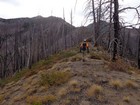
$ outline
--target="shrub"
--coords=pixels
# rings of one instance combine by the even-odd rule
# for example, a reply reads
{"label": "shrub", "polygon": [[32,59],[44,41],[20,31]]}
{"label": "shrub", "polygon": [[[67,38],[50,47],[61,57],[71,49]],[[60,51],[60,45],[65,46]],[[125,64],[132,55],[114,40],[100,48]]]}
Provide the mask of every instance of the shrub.
{"label": "shrub", "polygon": [[80,83],[76,80],[71,80],[69,83],[70,86],[75,87]]}
{"label": "shrub", "polygon": [[23,68],[23,70],[16,73],[14,73],[16,74],[11,77],[8,77],[4,79],[0,80],[0,86],[2,87],[6,85],[8,83],[12,82],[12,81],[16,82],[22,78],[23,77],[27,75],[28,74],[32,74],[29,72],[33,72],[31,71],[30,70],[25,68],[24,70]]}
{"label": "shrub", "polygon": [[87,90],[87,96],[90,97],[94,97],[92,96],[97,97],[98,97],[100,93],[101,94],[103,92],[103,88],[101,86],[97,85],[93,85],[88,89]]}
{"label": "shrub", "polygon": [[59,90],[58,91],[57,95],[61,97],[66,95],[68,91],[67,92],[67,88],[62,88]]}
{"label": "shrub", "polygon": [[41,79],[40,83],[41,81],[41,85],[51,86],[58,85],[62,84],[68,81],[71,76],[71,73],[66,71],[65,72],[61,71],[53,71],[51,72],[46,74],[42,74]]}
{"label": "shrub", "polygon": [[0,103],[4,100],[4,96],[2,95],[0,95]]}
{"label": "shrub", "polygon": [[109,64],[109,68],[112,70],[118,71],[125,72],[127,71],[127,67],[122,61],[118,60],[116,62],[112,62]]}
{"label": "shrub", "polygon": [[125,87],[130,88],[137,88],[138,86],[139,85],[134,82],[130,80],[129,80],[125,82]]}
{"label": "shrub", "polygon": [[122,87],[122,84],[120,80],[112,80],[111,79],[110,84],[113,88],[118,89]]}
{"label": "shrub", "polygon": [[90,58],[93,59],[97,59],[101,60],[101,58],[99,54],[95,53],[90,53]]}
{"label": "shrub", "polygon": [[119,59],[115,62],[111,62],[109,65],[110,70],[112,70],[124,72],[131,74],[134,72],[137,72],[137,69],[133,67],[128,64],[122,59]]}
{"label": "shrub", "polygon": [[4,87],[7,82],[4,78],[3,80],[0,80],[0,87]]}
{"label": "shrub", "polygon": [[129,96],[125,96],[124,98],[123,96],[123,101],[127,102],[128,104],[130,101],[130,97]]}
{"label": "shrub", "polygon": [[76,56],[72,58],[71,61],[73,62],[77,61],[81,61],[82,59],[82,57]]}
{"label": "shrub", "polygon": [[29,103],[33,105],[43,105],[43,103],[53,102],[58,98],[56,96],[52,95],[49,95],[45,96],[28,96],[26,99],[27,103]]}
{"label": "shrub", "polygon": [[15,74],[14,76],[10,77],[9,77],[5,79],[0,80],[0,87],[6,86],[4,85],[6,84],[13,81],[17,82],[19,80],[23,77],[27,78],[28,77],[35,74],[40,70],[44,69],[49,68],[57,61],[65,58],[65,59],[75,55],[77,54],[77,52],[69,50],[70,51],[63,51],[61,52],[48,57],[48,58],[44,60],[40,60],[40,61],[34,64],[33,64],[31,69],[25,68],[22,70],[16,73]]}

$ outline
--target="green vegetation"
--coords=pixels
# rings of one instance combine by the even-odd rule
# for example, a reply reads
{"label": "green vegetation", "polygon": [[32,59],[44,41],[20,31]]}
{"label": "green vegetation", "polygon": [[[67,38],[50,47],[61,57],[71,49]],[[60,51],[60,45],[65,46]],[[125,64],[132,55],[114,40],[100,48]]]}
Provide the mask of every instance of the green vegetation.
{"label": "green vegetation", "polygon": [[40,80],[41,85],[48,86],[60,85],[66,82],[70,79],[71,75],[71,73],[67,71],[63,72],[65,71],[52,71],[46,74],[42,74],[41,81]]}
{"label": "green vegetation", "polygon": [[51,95],[43,96],[29,96],[26,98],[26,102],[32,105],[43,105],[45,102],[45,104],[49,102],[53,102],[58,98],[56,96],[49,94]]}
{"label": "green vegetation", "polygon": [[0,103],[4,100],[4,96],[2,95],[0,95]]}
{"label": "green vegetation", "polygon": [[4,80],[0,80],[0,87],[2,87],[7,83],[8,83],[6,79],[2,79]]}
{"label": "green vegetation", "polygon": [[19,80],[24,74],[25,76],[25,74],[28,70],[29,69],[25,69],[15,74],[14,76],[10,77],[0,80],[0,87],[2,87],[6,84],[10,82],[15,81],[15,82]]}
{"label": "green vegetation", "polygon": [[77,54],[77,52],[68,50],[67,51],[63,51],[61,52],[48,57],[48,58],[45,59],[47,60],[42,60],[32,66],[32,69],[39,69],[50,68],[53,64],[62,59],[65,59],[73,56]]}
{"label": "green vegetation", "polygon": [[70,50],[60,52],[60,53],[55,54],[51,56],[50,56],[44,60],[40,60],[40,61],[32,65],[32,69],[28,69],[26,68],[16,73],[14,76],[10,77],[0,80],[0,87],[2,87],[6,84],[10,82],[15,81],[15,82],[19,80],[23,77],[28,77],[32,75],[37,73],[39,71],[43,69],[47,69],[51,67],[53,67],[51,66],[59,60],[68,58],[77,54],[78,53],[74,50],[72,50],[68,49]]}

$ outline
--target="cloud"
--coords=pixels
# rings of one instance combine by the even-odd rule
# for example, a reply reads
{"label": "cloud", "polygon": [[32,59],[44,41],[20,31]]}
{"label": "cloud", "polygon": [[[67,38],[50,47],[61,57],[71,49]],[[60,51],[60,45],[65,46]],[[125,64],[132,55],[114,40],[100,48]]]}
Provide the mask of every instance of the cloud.
{"label": "cloud", "polygon": [[[84,23],[85,23],[85,14],[84,10],[86,3],[87,0],[77,0],[76,8],[75,12],[74,9],[74,8],[76,1],[76,0],[0,0],[0,17],[5,18],[10,18],[27,17],[33,17],[39,15],[43,15],[41,16],[47,17],[51,15],[64,18],[63,17],[63,7],[65,10],[65,18],[67,22],[70,22],[70,13],[72,9],[73,11],[73,24],[77,26],[79,26]],[[120,4],[121,6],[122,4],[122,8],[128,6],[136,6],[138,4],[139,0],[119,0]],[[122,15],[126,21],[130,20],[130,17],[131,17],[131,22],[132,20],[134,15],[132,15],[130,16],[130,12],[132,14],[130,11],[126,11],[126,14],[122,14]],[[133,10],[132,12],[134,12]]]}
{"label": "cloud", "polygon": [[20,5],[18,4],[20,3],[16,0],[0,0],[0,2],[13,5],[16,6]]}

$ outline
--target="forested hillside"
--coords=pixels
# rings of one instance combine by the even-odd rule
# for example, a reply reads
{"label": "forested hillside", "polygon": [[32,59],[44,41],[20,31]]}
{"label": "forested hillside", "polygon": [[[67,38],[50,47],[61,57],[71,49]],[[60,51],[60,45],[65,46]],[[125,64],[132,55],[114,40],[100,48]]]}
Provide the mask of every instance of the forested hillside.
{"label": "forested hillside", "polygon": [[[120,51],[119,52],[121,56],[125,57],[125,58],[130,60],[130,59],[136,63],[137,61],[138,48],[139,44],[138,45],[139,37],[140,29],[136,28],[128,28],[121,26],[120,27],[120,46],[117,47],[120,47]],[[106,49],[107,47],[107,50],[113,50],[111,49],[113,45],[111,44],[113,44],[114,34],[114,29],[113,25],[112,23],[111,28],[109,24],[110,23],[104,22],[106,21],[101,21],[100,26],[100,33],[98,37],[97,38],[97,43],[100,45],[105,47]],[[95,32],[93,30],[94,24],[91,24],[87,26],[88,30],[93,31],[91,32]],[[110,37],[109,35],[110,33]],[[110,49],[109,48],[110,46]],[[136,64],[135,65],[136,67]]]}
{"label": "forested hillside", "polygon": [[[6,19],[0,19],[0,69],[1,67],[0,74],[0,78],[2,78],[13,75],[14,73],[19,71],[23,69],[24,68],[31,68],[33,64],[37,62],[42,59],[46,59],[48,56],[58,52],[65,49],[69,48],[78,44],[79,46],[79,42],[83,41],[84,38],[92,38],[94,33],[93,24],[91,24],[86,27],[80,26],[82,27],[75,27],[68,23],[64,20],[60,18],[56,17],[51,17],[53,16],[46,18],[39,16],[32,18],[28,18]],[[127,59],[130,58],[134,60],[134,64],[135,66],[137,62],[138,44],[138,37],[139,33],[138,29],[131,29],[123,27],[121,27],[121,38],[120,36],[121,44],[121,49],[120,54]],[[113,43],[109,43],[113,40],[114,36],[113,27],[114,26],[110,27],[109,23],[105,22],[106,21],[101,21],[100,24],[100,33],[97,38],[97,43],[102,46],[104,46],[108,51],[112,50]],[[110,39],[109,41],[109,34],[111,34]],[[111,31],[109,31],[110,29],[111,27]]]}
{"label": "forested hillside", "polygon": [[50,55],[58,52],[64,49],[66,49],[77,44],[85,38],[90,36],[89,32],[87,31],[85,27],[83,27],[77,28],[64,21],[63,19],[55,17],[52,17],[44,18],[40,16],[36,16],[38,17],[30,18],[25,18],[11,19],[5,20],[7,19],[1,19],[0,22],[0,69],[1,67],[0,74],[0,78],[7,77],[5,76],[13,75],[16,71],[20,71],[24,68],[31,68],[32,64],[33,64],[42,59],[46,58]]}

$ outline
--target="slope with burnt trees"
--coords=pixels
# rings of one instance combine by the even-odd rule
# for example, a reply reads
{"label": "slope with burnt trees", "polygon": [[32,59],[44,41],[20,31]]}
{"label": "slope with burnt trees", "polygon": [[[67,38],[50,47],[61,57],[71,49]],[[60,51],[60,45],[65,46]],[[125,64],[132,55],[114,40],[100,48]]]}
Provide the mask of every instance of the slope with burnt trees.
{"label": "slope with burnt trees", "polygon": [[34,63],[42,59],[46,59],[49,55],[56,53],[64,49],[66,49],[77,44],[82,40],[89,35],[90,35],[86,29],[87,28],[83,27],[77,28],[71,25],[62,19],[57,17],[50,17],[46,18],[39,16],[32,18],[27,18],[7,19],[0,19],[0,69],[1,67],[0,74],[0,78],[3,78],[12,75],[16,72],[20,71],[24,68],[31,68]]}

